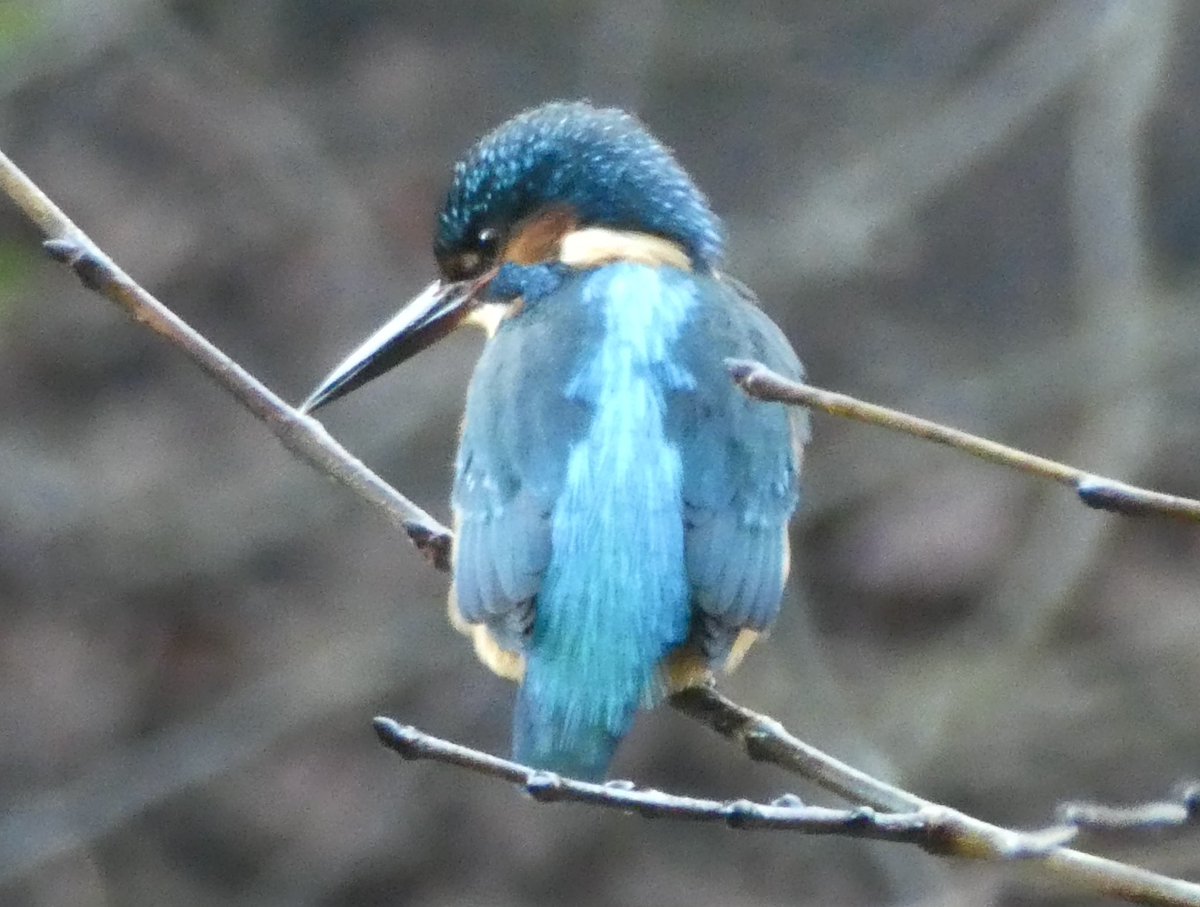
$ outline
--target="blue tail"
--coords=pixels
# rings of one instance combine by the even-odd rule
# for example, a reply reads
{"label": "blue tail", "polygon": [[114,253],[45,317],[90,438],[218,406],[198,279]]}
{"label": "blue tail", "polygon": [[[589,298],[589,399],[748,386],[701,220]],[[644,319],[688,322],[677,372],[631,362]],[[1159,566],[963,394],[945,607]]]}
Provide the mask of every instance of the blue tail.
{"label": "blue tail", "polygon": [[595,716],[589,721],[581,721],[564,710],[546,702],[544,678],[539,677],[538,660],[533,659],[526,669],[525,681],[518,691],[513,721],[513,757],[518,762],[580,780],[602,781],[620,741],[631,725],[638,705],[637,701],[604,717]]}
{"label": "blue tail", "polygon": [[525,669],[514,717],[514,755],[519,762],[574,777],[602,780],[618,742],[628,731],[638,709],[655,704],[665,689],[659,667],[664,657],[686,640],[691,620],[684,559],[682,507],[679,503],[677,456],[662,446],[645,445],[650,455],[630,460],[605,474],[606,462],[593,463],[590,444],[577,447],[569,471],[574,474],[552,515],[553,555],[535,606],[535,617],[525,656]]}
{"label": "blue tail", "polygon": [[587,279],[583,301],[604,316],[602,343],[567,384],[566,399],[592,412],[588,432],[570,449],[562,487],[551,514],[551,558],[534,606],[534,624],[525,652],[525,672],[514,719],[514,754],[519,761],[574,777],[602,779],[618,742],[630,728],[637,709],[653,704],[662,694],[661,659],[687,639],[690,621],[690,598],[684,552],[684,516],[681,457],[665,431],[669,395],[694,387],[694,378],[672,365],[671,348],[694,301],[691,282],[676,286],[654,268],[613,264]]}

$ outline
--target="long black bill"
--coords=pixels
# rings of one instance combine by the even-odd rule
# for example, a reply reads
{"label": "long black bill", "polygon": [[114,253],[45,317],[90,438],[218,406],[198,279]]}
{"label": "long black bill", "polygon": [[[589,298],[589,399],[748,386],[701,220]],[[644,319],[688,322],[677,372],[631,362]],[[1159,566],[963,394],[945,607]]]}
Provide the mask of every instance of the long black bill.
{"label": "long black bill", "polygon": [[480,281],[445,282],[438,279],[408,303],[389,321],[367,339],[326,376],[317,388],[299,407],[302,412],[309,413],[343,396],[415,355],[453,331],[473,309]]}

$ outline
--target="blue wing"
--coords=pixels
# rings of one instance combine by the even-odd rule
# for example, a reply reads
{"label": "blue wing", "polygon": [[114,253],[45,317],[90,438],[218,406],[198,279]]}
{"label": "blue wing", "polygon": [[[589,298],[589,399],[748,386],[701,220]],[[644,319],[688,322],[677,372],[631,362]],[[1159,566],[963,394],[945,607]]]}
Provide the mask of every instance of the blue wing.
{"label": "blue wing", "polygon": [[546,305],[508,321],[486,346],[472,378],[457,461],[453,501],[457,525],[454,590],[458,614],[468,623],[485,625],[502,650],[520,652],[533,618],[533,603],[550,560],[552,508],[561,490],[570,448],[586,432],[587,410],[561,393],[547,392],[552,387],[564,388],[579,356],[580,326],[571,322],[581,316],[569,306]]}
{"label": "blue wing", "polygon": [[747,289],[728,279],[702,282],[700,317],[693,321],[681,343],[684,366],[696,376],[695,391],[674,401],[683,466],[687,564],[697,613],[699,637],[711,662],[724,663],[740,629],[759,631],[768,627],[777,616],[788,569],[787,523],[797,504],[802,447],[808,436],[807,412],[752,400],[733,384],[723,363],[726,357],[755,359],[789,378],[800,379],[804,370],[783,334],[755,304]]}

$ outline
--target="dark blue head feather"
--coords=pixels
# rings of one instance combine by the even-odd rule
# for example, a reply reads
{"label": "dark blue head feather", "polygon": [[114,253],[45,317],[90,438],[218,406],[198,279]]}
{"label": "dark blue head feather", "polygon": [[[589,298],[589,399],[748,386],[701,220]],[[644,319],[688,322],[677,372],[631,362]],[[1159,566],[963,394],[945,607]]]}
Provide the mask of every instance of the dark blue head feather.
{"label": "dark blue head feather", "polygon": [[541,209],[558,206],[571,210],[583,225],[646,232],[679,243],[698,266],[708,269],[717,265],[724,249],[721,225],[704,196],[669,152],[638,120],[620,110],[596,108],[585,102],[556,102],[531,109],[511,119],[480,140],[455,167],[453,181],[438,223],[435,251],[440,261],[476,247],[481,230],[496,229],[500,232]]}

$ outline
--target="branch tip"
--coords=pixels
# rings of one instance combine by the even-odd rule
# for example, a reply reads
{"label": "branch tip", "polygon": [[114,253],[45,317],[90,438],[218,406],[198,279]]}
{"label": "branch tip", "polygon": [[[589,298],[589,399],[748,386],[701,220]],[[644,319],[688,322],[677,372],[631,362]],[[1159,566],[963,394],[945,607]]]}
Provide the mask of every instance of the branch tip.
{"label": "branch tip", "polygon": [[406,760],[414,760],[420,757],[418,746],[419,742],[420,732],[410,726],[404,726],[387,717],[378,716],[373,719],[372,724],[377,736],[383,745],[392,750]]}
{"label": "branch tip", "polygon": [[439,527],[434,527],[418,520],[405,520],[403,526],[410,540],[422,555],[439,571],[448,572],[451,568],[451,556],[453,541],[453,536]]}

